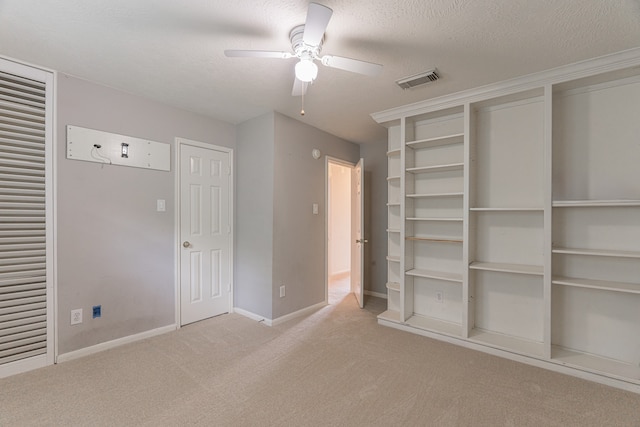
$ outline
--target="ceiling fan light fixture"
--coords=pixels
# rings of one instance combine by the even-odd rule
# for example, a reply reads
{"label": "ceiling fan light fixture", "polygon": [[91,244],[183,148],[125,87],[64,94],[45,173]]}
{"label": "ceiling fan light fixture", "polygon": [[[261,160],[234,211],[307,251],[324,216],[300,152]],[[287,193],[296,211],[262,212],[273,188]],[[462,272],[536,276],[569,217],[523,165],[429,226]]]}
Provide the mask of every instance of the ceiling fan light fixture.
{"label": "ceiling fan light fixture", "polygon": [[312,82],[317,77],[318,69],[317,65],[310,59],[301,59],[295,66],[295,74],[297,79],[303,82]]}

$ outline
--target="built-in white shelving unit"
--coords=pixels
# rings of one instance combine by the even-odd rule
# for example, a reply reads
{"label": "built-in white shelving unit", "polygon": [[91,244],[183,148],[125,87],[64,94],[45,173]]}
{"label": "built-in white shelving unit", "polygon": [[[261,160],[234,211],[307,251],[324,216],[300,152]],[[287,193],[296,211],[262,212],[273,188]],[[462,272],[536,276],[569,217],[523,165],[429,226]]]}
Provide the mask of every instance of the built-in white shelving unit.
{"label": "built-in white shelving unit", "polygon": [[635,391],[640,393],[640,181],[640,48],[526,77],[374,114],[374,119],[389,128],[388,165],[388,278],[389,308],[379,318],[379,323],[426,335]]}

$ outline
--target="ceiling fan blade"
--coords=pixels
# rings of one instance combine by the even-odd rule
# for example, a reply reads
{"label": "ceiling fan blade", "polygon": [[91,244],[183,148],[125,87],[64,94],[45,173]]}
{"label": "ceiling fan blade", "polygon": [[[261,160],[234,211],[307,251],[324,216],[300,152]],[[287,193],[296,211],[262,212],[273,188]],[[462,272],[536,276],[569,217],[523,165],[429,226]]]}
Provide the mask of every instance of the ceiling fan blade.
{"label": "ceiling fan blade", "polygon": [[295,78],[293,87],[292,92],[292,96],[300,96],[304,94],[306,94],[309,82],[303,82],[296,78]]}
{"label": "ceiling fan blade", "polygon": [[303,40],[305,44],[312,46],[318,46],[323,38],[326,29],[333,12],[333,10],[325,6],[315,3],[310,3],[309,6],[304,29]]}
{"label": "ceiling fan blade", "polygon": [[226,57],[245,57],[268,58],[285,59],[290,58],[294,55],[288,52],[271,51],[249,50],[225,50],[224,52]]}
{"label": "ceiling fan blade", "polygon": [[343,57],[330,55],[326,55],[321,58],[322,64],[332,68],[336,68],[352,72],[371,76],[375,76],[379,75],[383,67],[382,65],[354,59]]}

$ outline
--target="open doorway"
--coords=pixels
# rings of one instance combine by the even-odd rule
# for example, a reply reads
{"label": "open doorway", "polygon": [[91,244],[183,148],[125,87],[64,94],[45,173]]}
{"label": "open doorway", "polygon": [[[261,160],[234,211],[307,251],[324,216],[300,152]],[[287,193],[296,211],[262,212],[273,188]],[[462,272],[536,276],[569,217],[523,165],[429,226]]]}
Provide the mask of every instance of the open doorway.
{"label": "open doorway", "polygon": [[327,302],[331,304],[339,303],[343,299],[351,292],[351,231],[352,185],[351,181],[353,165],[330,158],[327,164],[327,295]]}

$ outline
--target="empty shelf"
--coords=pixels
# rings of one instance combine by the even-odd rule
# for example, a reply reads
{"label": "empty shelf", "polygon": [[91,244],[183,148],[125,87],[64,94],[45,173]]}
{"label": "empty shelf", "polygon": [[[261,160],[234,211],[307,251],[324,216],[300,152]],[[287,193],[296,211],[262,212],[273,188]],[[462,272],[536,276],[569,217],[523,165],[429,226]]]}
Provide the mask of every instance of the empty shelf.
{"label": "empty shelf", "polygon": [[442,280],[444,281],[459,282],[461,283],[463,280],[462,274],[457,273],[443,272],[430,270],[418,269],[407,270],[405,274],[409,276],[427,278]]}
{"label": "empty shelf", "polygon": [[478,262],[474,262],[469,265],[471,269],[479,270],[500,272],[520,274],[535,275],[543,275],[543,267],[536,265],[511,264],[507,263],[498,263]]}

